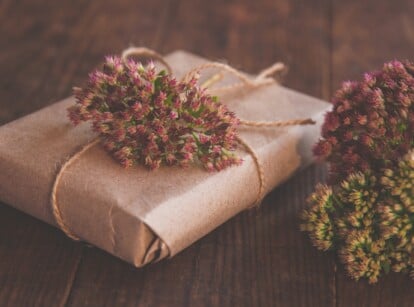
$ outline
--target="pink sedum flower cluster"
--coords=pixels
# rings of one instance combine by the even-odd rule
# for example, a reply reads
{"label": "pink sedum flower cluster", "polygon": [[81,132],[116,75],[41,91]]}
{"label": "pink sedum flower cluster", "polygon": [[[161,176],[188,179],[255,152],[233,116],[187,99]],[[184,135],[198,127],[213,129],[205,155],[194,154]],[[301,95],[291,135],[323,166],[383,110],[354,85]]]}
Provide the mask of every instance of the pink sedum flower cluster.
{"label": "pink sedum flower cluster", "polygon": [[193,163],[199,164],[209,171],[220,170],[232,165],[239,165],[242,161],[234,152],[238,144],[236,129],[239,123],[238,118],[213,96],[209,95],[197,85],[197,76],[188,81],[178,81],[164,71],[157,72],[152,62],[145,68],[141,63],[131,60],[124,62],[120,57],[106,57],[102,70],[97,70],[90,74],[86,87],[73,89],[77,103],[68,109],[69,118],[75,125],[85,121],[91,121],[93,129],[99,134],[101,142],[106,150],[125,167],[140,164],[154,170],[163,165],[177,165],[185,167]]}
{"label": "pink sedum flower cluster", "polygon": [[384,64],[382,70],[365,74],[363,80],[359,82],[344,82],[341,89],[337,91],[333,99],[333,110],[326,115],[322,131],[322,138],[314,148],[314,154],[320,159],[329,162],[330,182],[334,183],[343,180],[350,174],[356,172],[374,171],[389,167],[395,167],[400,159],[414,146],[414,63],[393,61]]}

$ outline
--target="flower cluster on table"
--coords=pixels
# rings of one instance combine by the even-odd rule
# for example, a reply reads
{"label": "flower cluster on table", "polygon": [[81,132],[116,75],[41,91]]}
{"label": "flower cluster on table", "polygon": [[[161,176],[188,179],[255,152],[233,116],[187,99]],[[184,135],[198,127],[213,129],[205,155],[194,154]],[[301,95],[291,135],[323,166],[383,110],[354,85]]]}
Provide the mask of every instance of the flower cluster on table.
{"label": "flower cluster on table", "polygon": [[318,185],[315,192],[308,199],[309,206],[303,211],[301,229],[308,232],[313,243],[320,250],[335,250],[352,278],[357,280],[365,276],[371,283],[377,282],[383,272],[387,273],[391,270],[398,272],[414,272],[414,65],[409,62],[394,61],[384,64],[382,70],[366,74],[361,82],[345,82],[333,99],[333,110],[326,115],[322,133],[322,138],[315,146],[314,153],[320,160],[329,162],[329,185]]}

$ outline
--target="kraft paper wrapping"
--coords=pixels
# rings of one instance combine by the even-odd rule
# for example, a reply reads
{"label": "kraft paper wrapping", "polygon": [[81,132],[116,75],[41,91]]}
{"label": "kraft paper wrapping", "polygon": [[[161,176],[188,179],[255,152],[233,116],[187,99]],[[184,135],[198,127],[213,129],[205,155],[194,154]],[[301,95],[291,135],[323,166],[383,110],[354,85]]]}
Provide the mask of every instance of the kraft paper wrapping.
{"label": "kraft paper wrapping", "polygon": [[[186,169],[162,167],[153,173],[142,167],[121,168],[98,144],[87,151],[66,170],[60,183],[57,195],[64,220],[74,233],[82,239],[139,267],[176,254],[241,211],[250,207],[257,197],[259,182],[255,164],[249,154],[239,151],[245,160],[242,165],[229,168],[223,171],[210,173],[196,167]],[[63,161],[95,136],[87,123],[74,127],[68,122],[66,108],[74,102],[73,98],[69,98],[27,116],[0,127],[0,200],[37,218],[56,226],[50,205],[50,195],[56,172]],[[257,153],[265,171],[266,193],[288,178],[298,169],[311,161],[311,147],[318,139],[321,121],[330,104],[274,84],[254,89],[237,90],[220,96],[221,101],[225,102],[240,118],[252,120],[269,121],[312,117],[318,124],[311,126],[293,126],[282,128],[240,128],[240,135]],[[178,77],[206,60],[182,51],[177,51],[165,57]]]}

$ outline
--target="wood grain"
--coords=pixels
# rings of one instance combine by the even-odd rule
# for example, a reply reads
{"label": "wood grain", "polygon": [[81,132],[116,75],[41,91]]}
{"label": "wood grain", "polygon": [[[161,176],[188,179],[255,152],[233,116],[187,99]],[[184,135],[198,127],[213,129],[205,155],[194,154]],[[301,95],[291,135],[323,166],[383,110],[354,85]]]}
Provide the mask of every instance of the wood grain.
{"label": "wood grain", "polygon": [[1,225],[0,238],[0,306],[47,306],[53,302],[55,306],[62,306],[69,296],[82,252],[82,246],[65,239],[59,232],[44,224],[11,208],[1,205],[0,210],[0,221]]}
{"label": "wood grain", "polygon": [[[235,0],[221,1],[217,0],[93,1],[82,0],[62,1],[32,0],[11,1],[2,0],[0,7],[0,124],[8,122],[70,95],[72,85],[80,85],[106,54],[117,53],[131,44],[148,46],[165,53],[178,49],[185,49],[211,59],[227,59],[232,66],[254,73],[278,59],[289,65],[289,72],[284,83],[292,88],[327,100],[341,80],[356,78],[364,71],[376,68],[387,59],[410,57],[414,46],[413,22],[414,4],[409,0],[386,1],[292,0]],[[411,290],[412,282],[408,277],[392,273],[374,286],[350,280],[333,254],[318,252],[298,228],[298,215],[304,206],[304,200],[317,182],[325,179],[324,166],[313,166],[299,173],[268,195],[260,209],[241,213],[172,259],[139,270],[98,249],[70,241],[59,231],[0,203],[0,306],[411,306],[414,298]]]}

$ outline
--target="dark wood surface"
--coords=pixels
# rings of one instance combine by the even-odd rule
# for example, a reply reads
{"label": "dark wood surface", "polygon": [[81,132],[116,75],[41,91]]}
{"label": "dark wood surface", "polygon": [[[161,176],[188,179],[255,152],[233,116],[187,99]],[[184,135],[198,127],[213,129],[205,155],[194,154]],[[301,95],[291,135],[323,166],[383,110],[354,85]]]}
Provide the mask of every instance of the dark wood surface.
{"label": "dark wood surface", "polygon": [[[328,100],[342,80],[358,78],[363,71],[376,69],[386,60],[397,58],[412,58],[414,47],[414,2],[410,0],[347,0],[276,0],[236,0],[232,1],[214,0],[89,1],[1,0],[0,5],[0,125],[50,104],[71,94],[71,87],[82,83],[90,70],[98,64],[106,54],[118,53],[130,44],[147,46],[165,53],[178,49],[185,49],[212,59],[227,59],[232,65],[253,73],[277,60],[282,60],[291,67],[284,82],[288,87]],[[298,230],[298,214],[304,206],[304,200],[315,184],[325,178],[324,166],[313,166],[299,173],[268,195],[259,211],[243,212],[172,259],[141,269],[137,269],[95,248],[69,240],[58,230],[0,203],[0,306],[412,306],[414,301],[413,281],[408,276],[389,274],[374,285],[349,279],[334,255],[316,251],[305,235]]]}

